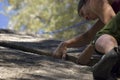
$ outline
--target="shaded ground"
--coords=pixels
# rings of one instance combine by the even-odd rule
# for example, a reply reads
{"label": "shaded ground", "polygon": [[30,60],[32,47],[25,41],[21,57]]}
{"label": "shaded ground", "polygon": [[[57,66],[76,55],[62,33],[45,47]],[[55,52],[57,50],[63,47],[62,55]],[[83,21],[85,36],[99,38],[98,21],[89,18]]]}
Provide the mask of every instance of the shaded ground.
{"label": "shaded ground", "polygon": [[73,80],[91,80],[92,76],[89,68],[87,67],[77,65],[74,63],[60,60],[51,58],[51,57],[42,56],[30,53],[24,52],[17,50],[15,50],[3,48],[0,51],[0,79],[7,80],[64,80],[68,79]]}
{"label": "shaded ground", "polygon": [[[78,65],[73,62],[69,61],[59,60],[61,59],[55,59],[48,55],[47,54],[47,53],[51,54],[52,52],[57,46],[60,42],[61,41],[53,40],[47,40],[40,36],[37,36],[18,33],[11,31],[4,30],[0,30],[0,80],[93,80],[92,76],[91,67],[87,66]],[[82,51],[83,47],[82,49],[69,49],[68,52],[74,55]],[[40,55],[41,54],[43,55]],[[46,55],[48,56],[45,56]]]}

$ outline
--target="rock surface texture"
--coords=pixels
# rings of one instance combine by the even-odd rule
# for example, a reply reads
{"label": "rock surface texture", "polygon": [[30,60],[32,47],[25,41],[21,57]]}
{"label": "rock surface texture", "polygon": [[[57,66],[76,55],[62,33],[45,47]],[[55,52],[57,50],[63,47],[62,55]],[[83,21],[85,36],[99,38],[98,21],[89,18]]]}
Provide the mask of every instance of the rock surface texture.
{"label": "rock surface texture", "polygon": [[61,41],[50,39],[46,39],[40,36],[33,35],[21,33],[16,32],[8,30],[0,30],[0,80],[93,80],[91,69],[91,67],[86,65],[86,66],[76,64],[76,63],[73,62],[76,61],[71,59],[76,59],[76,57],[74,56],[70,56],[71,53],[72,55],[76,55],[73,53],[79,53],[80,51],[81,50],[70,49],[68,52],[70,53],[68,56],[68,60],[54,59],[56,58],[51,57],[52,52],[57,46]]}

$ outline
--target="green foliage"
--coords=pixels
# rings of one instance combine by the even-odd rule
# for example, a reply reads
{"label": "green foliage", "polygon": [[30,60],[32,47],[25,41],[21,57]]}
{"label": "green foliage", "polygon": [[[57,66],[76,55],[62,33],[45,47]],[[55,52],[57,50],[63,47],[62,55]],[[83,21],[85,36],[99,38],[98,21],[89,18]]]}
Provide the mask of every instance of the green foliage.
{"label": "green foliage", "polygon": [[[10,23],[13,24],[14,24],[14,29],[16,30],[20,30],[22,25],[23,27],[24,25],[25,31],[30,32],[37,32],[41,29],[46,31],[47,32],[51,32],[55,30],[59,30],[59,29],[67,27],[75,24],[81,21],[81,19],[79,16],[78,18],[77,9],[78,0],[9,0],[10,5],[11,3],[12,9],[12,10],[16,10],[18,13],[11,17],[11,19]],[[54,38],[67,39],[71,38],[71,37],[81,33],[87,29],[87,27],[85,26],[82,28],[73,29],[66,31],[65,31],[59,34],[54,34],[53,36]],[[49,33],[48,35],[45,36],[49,36]],[[8,26],[11,27],[11,25]]]}

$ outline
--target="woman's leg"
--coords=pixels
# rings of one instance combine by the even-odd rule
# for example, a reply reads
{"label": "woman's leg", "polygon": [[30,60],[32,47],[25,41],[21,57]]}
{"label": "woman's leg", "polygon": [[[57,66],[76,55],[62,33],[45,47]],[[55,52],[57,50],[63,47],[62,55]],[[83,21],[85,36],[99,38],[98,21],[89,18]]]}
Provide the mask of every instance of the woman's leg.
{"label": "woman's leg", "polygon": [[115,47],[119,47],[118,46],[116,39],[112,36],[107,34],[103,34],[105,35],[100,36],[97,40],[95,44],[95,46],[96,50],[102,53],[106,53],[105,54],[107,53]]}
{"label": "woman's leg", "polygon": [[[109,80],[107,79],[111,80],[111,79],[108,78],[114,78],[112,77],[111,76],[111,71],[113,67],[116,63],[118,60],[118,48],[116,47],[118,47],[116,39],[110,35],[106,34],[105,34],[101,36],[100,36],[97,40],[95,44],[95,46],[96,50],[102,53],[105,53],[103,57],[102,57],[98,63],[93,66],[93,75],[95,80],[101,80],[99,79],[105,80]],[[117,79],[112,79],[112,80],[116,80]]]}

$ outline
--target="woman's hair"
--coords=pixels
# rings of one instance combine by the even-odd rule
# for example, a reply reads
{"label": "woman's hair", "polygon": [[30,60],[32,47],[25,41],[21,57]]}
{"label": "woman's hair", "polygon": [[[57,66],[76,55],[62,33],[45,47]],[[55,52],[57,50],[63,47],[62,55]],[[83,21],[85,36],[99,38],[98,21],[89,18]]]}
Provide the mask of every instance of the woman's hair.
{"label": "woman's hair", "polygon": [[79,15],[79,11],[86,2],[88,0],[80,0],[78,4],[78,13]]}

